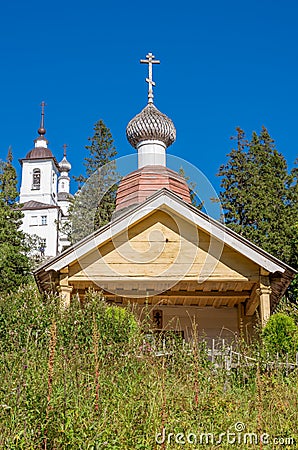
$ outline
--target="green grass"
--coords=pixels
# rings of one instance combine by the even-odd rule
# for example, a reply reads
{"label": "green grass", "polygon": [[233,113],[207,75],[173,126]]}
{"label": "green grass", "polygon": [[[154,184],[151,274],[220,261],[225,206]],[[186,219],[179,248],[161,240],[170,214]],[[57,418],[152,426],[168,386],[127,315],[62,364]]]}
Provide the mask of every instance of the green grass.
{"label": "green grass", "polygon": [[[229,374],[225,371],[215,370],[209,362],[203,349],[188,354],[178,342],[173,343],[173,355],[166,357],[155,357],[152,351],[141,352],[142,339],[131,313],[127,311],[120,317],[103,303],[99,296],[91,294],[83,310],[77,303],[69,311],[61,312],[54,298],[42,299],[32,286],[0,300],[0,326],[1,348],[0,373],[0,449],[100,449],[113,450],[151,449],[244,448],[262,448],[258,445],[228,444],[224,439],[221,445],[177,444],[170,437],[170,443],[160,445],[155,442],[155,435],[165,427],[167,436],[169,432],[189,434],[235,432],[235,423],[243,422],[246,432],[267,433],[274,437],[292,437],[298,442],[297,426],[298,420],[298,376],[294,371],[287,378],[281,369],[268,373],[244,367]],[[264,445],[264,448],[298,448],[294,445],[283,446]]]}

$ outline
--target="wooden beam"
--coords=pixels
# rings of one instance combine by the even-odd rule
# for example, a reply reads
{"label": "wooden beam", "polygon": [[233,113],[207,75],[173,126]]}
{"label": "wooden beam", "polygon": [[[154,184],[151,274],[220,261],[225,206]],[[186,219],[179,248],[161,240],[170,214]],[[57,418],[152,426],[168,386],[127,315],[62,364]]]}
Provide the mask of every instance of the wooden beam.
{"label": "wooden beam", "polygon": [[[149,296],[155,299],[169,299],[173,297],[196,299],[194,298],[201,299],[207,298],[214,299],[242,299],[244,300],[250,297],[250,291],[242,291],[234,292],[236,291],[214,292],[201,292],[203,291],[198,292],[178,291],[171,291]],[[117,291],[113,294],[107,292],[103,292],[103,296],[108,297],[113,296],[118,294],[119,295],[128,297],[136,295],[137,291],[122,290],[117,292]]]}
{"label": "wooden beam", "polygon": [[260,299],[260,295],[259,286],[257,283],[252,290],[250,297],[245,307],[245,315],[248,316],[253,316],[256,310],[259,305]]}
{"label": "wooden beam", "polygon": [[69,308],[71,299],[71,295],[73,288],[74,287],[69,285],[69,274],[68,267],[64,267],[60,272],[59,287],[58,286],[59,295],[61,299],[61,306],[64,308]]}
{"label": "wooden beam", "polygon": [[217,299],[216,298],[213,302],[213,307],[218,308],[221,306],[221,298]]}

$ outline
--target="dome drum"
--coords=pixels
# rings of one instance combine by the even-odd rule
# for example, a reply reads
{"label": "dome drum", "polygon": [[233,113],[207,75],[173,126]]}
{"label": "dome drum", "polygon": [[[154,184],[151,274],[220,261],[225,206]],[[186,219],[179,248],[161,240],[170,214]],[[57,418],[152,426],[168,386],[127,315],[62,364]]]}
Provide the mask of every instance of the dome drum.
{"label": "dome drum", "polygon": [[186,180],[176,172],[166,167],[154,165],[140,168],[124,177],[120,182],[117,193],[116,204],[116,211],[126,208],[133,205],[141,203],[147,199],[151,195],[155,192],[165,187],[179,195],[182,199],[188,203],[191,203],[189,189]]}

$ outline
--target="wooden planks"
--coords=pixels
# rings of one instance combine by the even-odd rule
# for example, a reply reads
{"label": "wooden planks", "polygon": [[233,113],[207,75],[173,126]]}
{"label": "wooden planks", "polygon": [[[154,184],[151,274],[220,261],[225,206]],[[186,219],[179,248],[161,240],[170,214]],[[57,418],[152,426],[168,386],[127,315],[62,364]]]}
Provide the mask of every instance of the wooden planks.
{"label": "wooden planks", "polygon": [[[215,254],[210,253],[210,239],[207,233],[200,231],[183,219],[176,220],[164,212],[160,211],[153,214],[107,243],[82,258],[70,267],[70,275],[72,279],[84,277],[93,279],[100,275],[102,277],[131,277],[135,276],[144,277],[151,277],[158,276],[197,279],[201,273],[207,273],[209,279],[236,279],[240,282],[258,277],[258,266],[225,245],[219,260]],[[239,283],[239,290],[243,289]]]}

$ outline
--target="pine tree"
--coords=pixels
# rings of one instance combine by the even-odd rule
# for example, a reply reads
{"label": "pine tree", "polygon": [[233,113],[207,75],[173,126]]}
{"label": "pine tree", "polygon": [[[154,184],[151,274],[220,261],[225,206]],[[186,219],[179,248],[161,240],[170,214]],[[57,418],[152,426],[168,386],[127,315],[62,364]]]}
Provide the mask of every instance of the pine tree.
{"label": "pine tree", "polygon": [[72,243],[76,242],[100,227],[106,224],[111,220],[112,214],[115,208],[117,185],[119,178],[115,170],[116,166],[113,159],[117,154],[111,132],[101,119],[94,126],[94,136],[88,139],[90,144],[85,147],[90,152],[84,163],[86,175],[82,175],[73,178],[80,184],[85,183],[75,197],[70,209],[70,220],[71,226],[70,235],[70,239]]}
{"label": "pine tree", "polygon": [[264,126],[259,135],[254,132],[250,141],[248,142],[242,129],[237,128],[237,148],[232,150],[229,154],[228,163],[220,167],[218,175],[222,177],[220,198],[225,214],[226,224],[237,232],[283,261],[290,263],[293,259],[293,216],[290,199],[289,185],[291,178],[288,172],[286,161],[282,154],[277,151],[273,140]]}
{"label": "pine tree", "polygon": [[23,214],[16,201],[18,196],[17,187],[17,178],[15,169],[12,164],[12,152],[10,147],[8,153],[6,162],[0,161],[0,292],[15,290],[22,284],[26,284],[31,280],[30,271],[30,262],[27,253],[28,250],[25,243],[25,234],[20,230]]}

